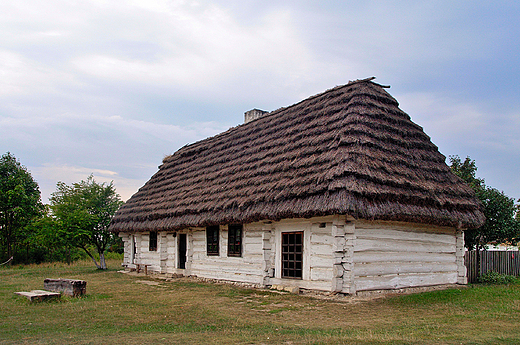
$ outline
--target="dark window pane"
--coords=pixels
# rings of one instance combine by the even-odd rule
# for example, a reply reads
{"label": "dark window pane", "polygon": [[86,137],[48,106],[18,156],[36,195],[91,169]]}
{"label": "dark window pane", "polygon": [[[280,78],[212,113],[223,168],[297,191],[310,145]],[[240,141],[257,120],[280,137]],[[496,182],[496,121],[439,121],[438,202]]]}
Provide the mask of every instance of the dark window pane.
{"label": "dark window pane", "polygon": [[228,227],[228,256],[241,256],[242,252],[242,236],[243,228],[242,224],[230,224]]}
{"label": "dark window pane", "polygon": [[157,251],[157,232],[155,231],[151,231],[149,235],[149,251]]}
{"label": "dark window pane", "polygon": [[219,226],[210,226],[206,228],[207,242],[207,255],[210,256],[218,256],[219,254]]}

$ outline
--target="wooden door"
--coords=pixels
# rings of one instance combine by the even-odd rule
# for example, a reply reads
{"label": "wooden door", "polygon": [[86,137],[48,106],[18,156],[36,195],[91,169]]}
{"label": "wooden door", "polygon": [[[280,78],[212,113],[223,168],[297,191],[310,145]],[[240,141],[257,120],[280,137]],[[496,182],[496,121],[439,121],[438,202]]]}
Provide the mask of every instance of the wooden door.
{"label": "wooden door", "polygon": [[179,234],[178,239],[179,237],[178,250],[179,248],[178,253],[179,254],[178,259],[178,268],[183,269],[187,268],[186,267],[187,253],[187,235],[185,234]]}

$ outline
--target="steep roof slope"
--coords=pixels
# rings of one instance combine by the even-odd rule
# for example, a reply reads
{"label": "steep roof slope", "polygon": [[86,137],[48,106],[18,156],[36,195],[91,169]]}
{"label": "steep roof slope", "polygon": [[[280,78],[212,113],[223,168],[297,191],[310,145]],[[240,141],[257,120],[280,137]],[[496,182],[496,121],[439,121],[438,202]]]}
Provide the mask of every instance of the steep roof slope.
{"label": "steep roof slope", "polygon": [[192,226],[247,222],[339,214],[347,214],[357,218],[404,221],[463,227],[477,227],[484,221],[483,215],[471,189],[450,171],[443,156],[419,126],[412,122],[409,116],[398,108],[398,102],[385,91],[383,87],[367,79],[337,87],[288,107],[277,110],[261,118],[185,147],[165,158],[157,173],[118,211],[111,224],[112,231],[172,230]]}

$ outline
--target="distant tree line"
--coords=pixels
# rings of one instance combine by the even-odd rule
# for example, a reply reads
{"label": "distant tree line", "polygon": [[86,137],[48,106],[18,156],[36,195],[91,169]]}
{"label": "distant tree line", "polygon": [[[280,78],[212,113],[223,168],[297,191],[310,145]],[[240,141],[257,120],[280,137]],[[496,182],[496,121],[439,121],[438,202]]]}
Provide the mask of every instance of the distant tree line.
{"label": "distant tree line", "polygon": [[70,185],[58,181],[57,189],[51,196],[49,206],[42,203],[39,187],[27,169],[8,151],[0,160],[0,264],[33,263],[62,261],[70,263],[80,258],[90,257],[98,269],[106,269],[105,255],[107,251],[123,252],[122,239],[107,231],[110,221],[122,202],[112,183],[97,183],[91,174],[87,179]]}

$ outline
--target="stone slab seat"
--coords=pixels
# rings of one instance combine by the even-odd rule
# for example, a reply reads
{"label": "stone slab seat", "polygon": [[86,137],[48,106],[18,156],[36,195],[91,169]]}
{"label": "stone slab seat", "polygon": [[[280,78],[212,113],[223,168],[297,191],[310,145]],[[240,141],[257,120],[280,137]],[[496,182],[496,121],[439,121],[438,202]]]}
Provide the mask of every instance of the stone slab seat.
{"label": "stone slab seat", "polygon": [[24,291],[20,292],[15,292],[15,294],[26,297],[28,299],[32,302],[37,301],[44,301],[54,299],[59,299],[61,296],[61,294],[57,292],[54,292],[42,290],[33,290],[29,292]]}
{"label": "stone slab seat", "polygon": [[60,292],[64,294],[69,296],[76,297],[81,296],[86,294],[86,281],[80,280],[68,279],[60,278],[56,279],[46,278],[44,281],[44,289],[55,292]]}

